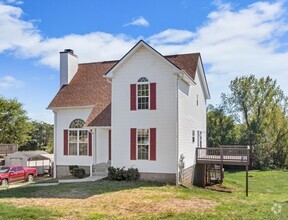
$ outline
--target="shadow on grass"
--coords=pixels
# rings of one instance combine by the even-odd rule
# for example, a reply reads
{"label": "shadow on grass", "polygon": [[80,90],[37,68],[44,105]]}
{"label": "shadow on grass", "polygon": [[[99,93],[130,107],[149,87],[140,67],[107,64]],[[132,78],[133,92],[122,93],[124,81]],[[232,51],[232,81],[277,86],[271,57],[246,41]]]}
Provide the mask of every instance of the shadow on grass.
{"label": "shadow on grass", "polygon": [[101,180],[93,182],[71,183],[61,183],[58,185],[52,186],[38,187],[27,187],[13,188],[0,191],[0,199],[7,198],[64,198],[79,199],[88,198],[92,196],[107,193],[115,192],[123,190],[127,190],[144,187],[156,187],[163,186],[163,184],[155,182],[138,181],[132,182],[133,181],[128,182],[124,181],[116,181]]}

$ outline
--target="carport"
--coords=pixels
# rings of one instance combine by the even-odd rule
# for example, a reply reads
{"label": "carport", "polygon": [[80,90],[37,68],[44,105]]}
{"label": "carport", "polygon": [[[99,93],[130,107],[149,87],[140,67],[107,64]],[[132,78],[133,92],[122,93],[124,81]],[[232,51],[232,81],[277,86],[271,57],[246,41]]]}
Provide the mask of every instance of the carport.
{"label": "carport", "polygon": [[43,153],[33,156],[28,159],[28,167],[36,167],[38,172],[38,174],[50,174],[51,177],[53,175],[52,171],[53,171],[54,156],[53,154],[49,154],[45,152],[43,155]]}
{"label": "carport", "polygon": [[5,157],[5,165],[8,166],[17,165],[21,165],[25,167],[35,167],[40,175],[51,171],[52,165],[54,161],[54,155],[52,154],[48,154],[47,152],[43,151],[18,151]]}

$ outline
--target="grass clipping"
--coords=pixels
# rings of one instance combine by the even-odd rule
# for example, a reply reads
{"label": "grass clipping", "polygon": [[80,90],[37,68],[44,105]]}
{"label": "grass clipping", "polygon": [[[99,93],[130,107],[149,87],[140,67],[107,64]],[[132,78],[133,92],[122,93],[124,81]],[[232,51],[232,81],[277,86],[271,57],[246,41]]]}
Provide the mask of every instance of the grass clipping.
{"label": "grass clipping", "polygon": [[[127,190],[103,194],[93,196],[86,199],[61,198],[29,198],[7,199],[7,201],[13,203],[19,207],[32,206],[42,206],[54,208],[66,212],[70,215],[79,212],[91,213],[96,212],[100,214],[106,214],[118,216],[118,215],[125,216],[136,216],[140,213],[151,215],[155,215],[168,212],[177,213],[193,211],[194,212],[202,212],[208,209],[214,208],[218,203],[212,201],[196,198],[185,199],[177,198],[177,193],[139,189],[135,189],[133,190]],[[73,207],[72,209],[66,208],[68,207]]]}

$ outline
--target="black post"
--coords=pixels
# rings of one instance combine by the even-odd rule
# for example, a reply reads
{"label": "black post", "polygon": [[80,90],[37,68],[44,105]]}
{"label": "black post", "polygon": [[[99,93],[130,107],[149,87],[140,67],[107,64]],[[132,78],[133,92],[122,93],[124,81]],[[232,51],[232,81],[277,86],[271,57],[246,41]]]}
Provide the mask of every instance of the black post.
{"label": "black post", "polygon": [[248,198],[248,172],[250,160],[250,147],[248,144],[247,149],[247,155],[246,170],[246,195]]}
{"label": "black post", "polygon": [[246,195],[248,198],[248,165],[246,165]]}

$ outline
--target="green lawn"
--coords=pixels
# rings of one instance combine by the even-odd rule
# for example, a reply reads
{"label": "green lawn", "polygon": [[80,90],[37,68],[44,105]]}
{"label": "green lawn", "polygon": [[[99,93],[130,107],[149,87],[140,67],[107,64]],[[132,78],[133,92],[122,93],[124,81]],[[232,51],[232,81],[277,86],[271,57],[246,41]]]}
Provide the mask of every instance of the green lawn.
{"label": "green lawn", "polygon": [[240,219],[288,219],[288,172],[282,171],[251,171],[249,174],[249,197],[245,197],[245,172],[226,172],[223,185],[233,189],[233,193],[226,193],[213,191],[196,187],[187,188],[165,185],[149,182],[116,182],[102,181],[86,183],[64,184],[60,184],[56,186],[42,187],[17,188],[0,191],[0,219],[37,219],[41,218],[46,219],[121,219],[137,219],[141,218],[146,219]]}

